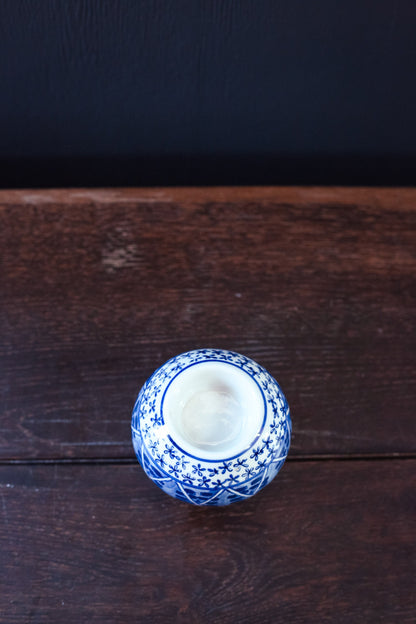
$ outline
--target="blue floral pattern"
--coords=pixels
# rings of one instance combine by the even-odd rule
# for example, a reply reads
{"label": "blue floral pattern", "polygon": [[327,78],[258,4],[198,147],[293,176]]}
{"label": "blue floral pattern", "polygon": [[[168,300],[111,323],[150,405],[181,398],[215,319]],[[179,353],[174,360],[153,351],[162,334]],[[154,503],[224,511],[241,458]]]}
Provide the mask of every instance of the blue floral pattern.
{"label": "blue floral pattern", "polygon": [[[167,493],[181,500],[200,505],[224,505],[250,497],[270,482],[276,475],[284,463],[290,446],[291,422],[288,404],[278,384],[266,370],[254,361],[242,355],[229,351],[214,349],[201,349],[179,355],[168,361],[151,376],[139,393],[132,415],[132,440],[137,457],[147,475]],[[163,416],[162,392],[175,376],[188,366],[207,361],[227,362],[245,371],[257,384],[265,400],[265,416],[261,431],[250,447],[236,457],[226,458],[217,461],[194,457],[175,445],[167,432]]]}

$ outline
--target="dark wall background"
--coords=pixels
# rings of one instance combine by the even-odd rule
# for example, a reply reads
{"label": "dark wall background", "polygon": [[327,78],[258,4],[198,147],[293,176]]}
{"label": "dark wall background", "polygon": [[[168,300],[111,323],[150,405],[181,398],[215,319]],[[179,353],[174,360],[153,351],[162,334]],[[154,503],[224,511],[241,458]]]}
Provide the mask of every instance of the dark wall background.
{"label": "dark wall background", "polygon": [[320,183],[413,184],[416,161],[416,3],[412,0],[314,0],[84,0],[2,0],[0,7],[0,185],[7,186],[146,184]]}

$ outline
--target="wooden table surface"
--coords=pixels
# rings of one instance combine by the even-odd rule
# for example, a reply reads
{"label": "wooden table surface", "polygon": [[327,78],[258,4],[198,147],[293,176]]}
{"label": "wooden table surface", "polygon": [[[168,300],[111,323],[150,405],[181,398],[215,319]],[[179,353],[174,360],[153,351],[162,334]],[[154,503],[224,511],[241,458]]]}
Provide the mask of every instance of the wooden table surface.
{"label": "wooden table surface", "polygon": [[[2,417],[0,436],[0,621],[9,624],[27,622],[148,622],[154,624],[198,622],[239,623],[416,622],[416,284],[416,189],[268,188],[164,189],[0,191],[0,382]],[[294,430],[290,455],[280,475],[255,498],[223,508],[197,508],[170,498],[149,481],[134,458],[130,435],[130,413],[139,388],[156,367],[177,353],[204,346],[233,349],[257,360],[277,378],[291,406]]]}

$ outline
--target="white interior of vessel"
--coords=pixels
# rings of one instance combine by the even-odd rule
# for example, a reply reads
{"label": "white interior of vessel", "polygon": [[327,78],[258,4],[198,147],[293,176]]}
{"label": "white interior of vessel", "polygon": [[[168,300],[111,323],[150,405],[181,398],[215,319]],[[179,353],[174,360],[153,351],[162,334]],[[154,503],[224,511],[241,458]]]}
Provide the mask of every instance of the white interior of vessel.
{"label": "white interior of vessel", "polygon": [[209,459],[220,459],[233,456],[242,452],[252,444],[261,428],[264,416],[264,402],[262,394],[256,382],[246,373],[233,365],[222,362],[202,362],[187,368],[177,375],[170,384],[165,394],[163,406],[163,416],[170,436],[175,443],[185,451],[197,457]]}

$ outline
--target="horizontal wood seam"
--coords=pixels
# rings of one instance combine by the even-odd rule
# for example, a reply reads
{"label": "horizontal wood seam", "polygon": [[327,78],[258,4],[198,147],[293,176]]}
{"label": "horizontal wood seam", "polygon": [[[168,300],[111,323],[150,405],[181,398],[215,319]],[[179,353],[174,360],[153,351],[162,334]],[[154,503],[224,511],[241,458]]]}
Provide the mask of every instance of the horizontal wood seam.
{"label": "horizontal wood seam", "polygon": [[[0,460],[0,466],[19,465],[134,465],[138,462],[133,458],[37,458],[17,459],[12,458]],[[315,455],[311,454],[289,456],[286,461],[292,463],[304,462],[351,461],[409,460],[416,459],[416,452],[414,453],[377,453],[361,454],[357,453],[351,454],[319,454]]]}

